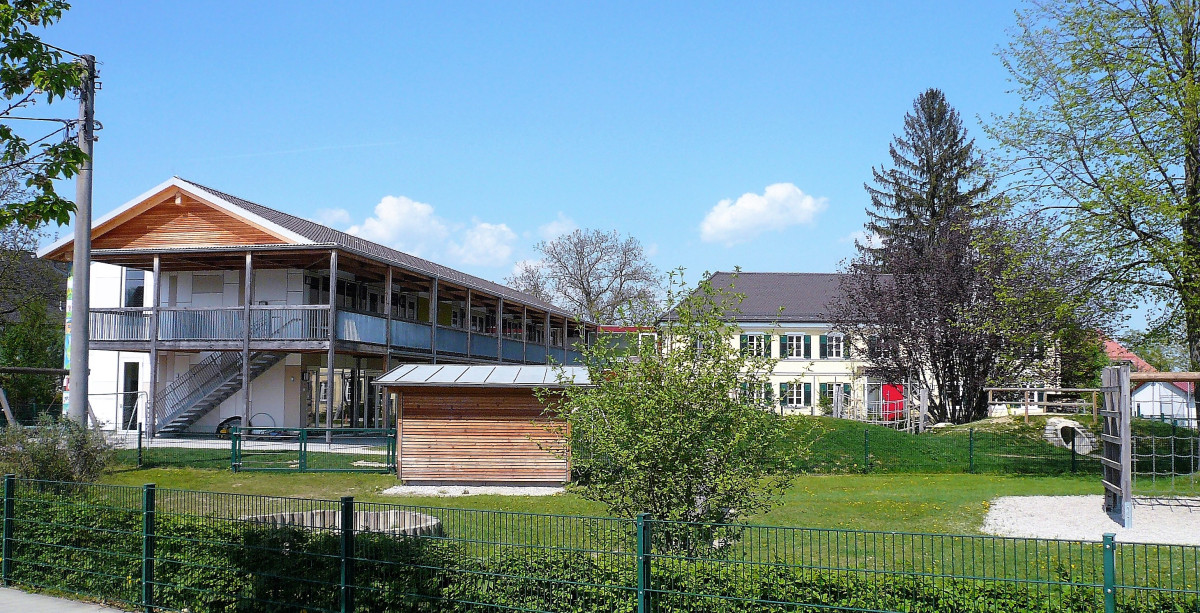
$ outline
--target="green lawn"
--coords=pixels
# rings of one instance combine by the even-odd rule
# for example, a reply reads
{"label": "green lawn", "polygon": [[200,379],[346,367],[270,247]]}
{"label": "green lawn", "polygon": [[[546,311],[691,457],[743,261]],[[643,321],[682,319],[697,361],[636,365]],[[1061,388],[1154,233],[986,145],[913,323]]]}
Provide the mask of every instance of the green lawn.
{"label": "green lawn", "polygon": [[[798,476],[783,498],[781,505],[764,516],[752,518],[753,523],[803,527],[939,533],[978,533],[989,500],[997,496],[1048,494],[1100,494],[1098,479],[1091,476],[1024,477],[989,475],[917,474],[883,474],[879,475],[846,475]],[[350,495],[358,500],[422,506],[554,514],[605,516],[604,506],[570,494],[542,497],[477,496],[457,497],[402,497],[382,495],[383,490],[398,483],[392,475],[324,473],[233,473],[227,470],[159,468],[142,470],[126,469],[111,472],[104,481],[111,484],[132,485],[155,483],[159,487],[236,493],[332,499]]]}

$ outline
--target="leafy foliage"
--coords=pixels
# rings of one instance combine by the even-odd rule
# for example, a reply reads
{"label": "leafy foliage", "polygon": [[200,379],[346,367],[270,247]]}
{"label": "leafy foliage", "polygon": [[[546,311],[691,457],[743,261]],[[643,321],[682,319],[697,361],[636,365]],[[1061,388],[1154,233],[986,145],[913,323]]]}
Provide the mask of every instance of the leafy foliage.
{"label": "leafy foliage", "polygon": [[704,282],[690,294],[673,273],[669,293],[675,308],[659,328],[660,344],[642,343],[627,354],[601,342],[583,352],[593,387],[568,386],[557,399],[557,411],[565,417],[572,450],[572,464],[581,476],[577,491],[586,498],[603,502],[616,517],[632,517],[644,511],[656,519],[695,522],[728,522],[768,510],[791,479],[785,471],[789,455],[803,451],[779,444],[787,434],[782,417],[775,413],[771,398],[745,393],[765,381],[776,360],[741,352],[734,346],[739,330],[730,319],[742,297]]}
{"label": "leafy foliage", "polygon": [[930,414],[939,421],[966,423],[987,414],[985,386],[1031,380],[1052,381],[1058,377],[1050,349],[1060,346],[1070,331],[1097,329],[1112,311],[1107,295],[1089,290],[1078,281],[1091,276],[1091,258],[1071,245],[1053,240],[1054,226],[1039,218],[1005,218],[1006,205],[986,192],[990,184],[959,120],[936,89],[918,96],[913,113],[905,118],[906,132],[891,147],[895,169],[875,172],[877,187],[868,187],[874,208],[869,226],[884,239],[881,247],[858,244],[859,255],[845,265],[841,294],[831,307],[836,328],[867,341],[870,362],[865,373],[887,381],[914,381],[931,391]]}
{"label": "leafy foliage", "polygon": [[0,429],[0,473],[11,473],[23,478],[60,482],[76,482],[95,481],[100,477],[113,458],[114,450],[99,430],[91,430],[70,420],[41,415],[36,425],[32,427],[10,426]]}
{"label": "leafy foliage", "polygon": [[[70,59],[65,60],[61,51],[40,40],[32,29],[48,27],[59,20],[70,5],[63,0],[10,0],[0,4],[0,87],[4,100],[0,105],[0,119],[13,117],[15,111],[31,106],[40,98],[48,104],[66,97],[80,86],[86,73],[85,66]],[[67,132],[66,128],[31,140],[21,134],[9,123],[0,123],[0,172],[15,174],[26,189],[0,205],[0,227],[16,223],[32,228],[46,221],[68,224],[74,204],[55,193],[54,182],[74,176],[86,161],[86,156],[76,144],[66,139],[59,142],[47,142],[57,134]]]}
{"label": "leafy foliage", "polygon": [[[1094,562],[1080,569],[1048,558],[1029,562],[1048,565],[1048,583],[927,576],[908,566],[901,572],[887,572],[884,560],[866,572],[813,568],[821,562],[799,564],[776,560],[741,563],[669,557],[651,559],[654,610],[686,613],[778,611],[783,603],[810,604],[825,610],[916,611],[931,613],[995,613],[1092,612],[1102,606],[1097,543],[1078,557]],[[503,609],[581,613],[635,612],[636,606],[635,557],[599,555],[589,551],[549,548],[532,553],[521,548],[498,548],[483,556],[472,552],[470,544],[450,539],[414,539],[374,533],[356,534],[355,611],[470,612]],[[340,577],[339,536],[336,532],[292,527],[274,527],[189,514],[159,512],[156,521],[155,603],[165,609],[204,612],[338,610]],[[68,495],[50,491],[24,493],[17,505],[12,571],[14,582],[131,604],[139,603],[142,514],[130,491],[108,496]],[[1193,593],[1150,592],[1119,599],[1121,613],[1193,612],[1199,603]]]}
{"label": "leafy foliage", "polygon": [[1128,299],[1159,302],[1184,316],[1191,364],[1200,367],[1200,6],[1193,0],[1049,0],[1033,2],[1020,12],[1010,43],[1000,53],[1022,99],[1020,110],[995,120],[989,131],[1007,153],[1005,171],[1015,178],[1011,193],[1061,217],[1064,240],[1084,243],[1105,263],[1090,279],[1101,287],[1120,286]]}
{"label": "leafy foliage", "polygon": [[[63,324],[60,317],[51,317],[44,301],[34,298],[20,305],[19,319],[2,324],[0,328],[0,365],[30,367],[61,368],[63,361]],[[24,404],[44,405],[53,401],[59,393],[59,378],[55,376],[0,373],[0,384],[12,405]]]}

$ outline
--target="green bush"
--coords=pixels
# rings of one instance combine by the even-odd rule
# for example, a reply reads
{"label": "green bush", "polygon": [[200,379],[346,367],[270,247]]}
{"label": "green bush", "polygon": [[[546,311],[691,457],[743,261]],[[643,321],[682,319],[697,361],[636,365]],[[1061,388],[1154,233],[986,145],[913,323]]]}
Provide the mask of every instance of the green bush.
{"label": "green bush", "polygon": [[41,414],[36,425],[30,427],[8,426],[0,430],[0,474],[15,473],[18,477],[47,481],[70,482],[85,482],[98,480],[114,457],[115,451],[98,430],[91,430],[70,420]]}
{"label": "green bush", "polygon": [[[659,613],[764,613],[785,610],[858,611],[903,611],[917,613],[1084,613],[1103,609],[1093,569],[1060,570],[1053,582],[951,578],[886,571],[883,559],[875,569],[846,571],[793,565],[767,560],[724,562],[715,559],[655,558],[652,571],[655,608]],[[476,612],[502,610],[633,613],[636,609],[635,558],[627,553],[491,545],[437,538],[407,538],[364,532],[355,536],[356,610],[367,612]],[[267,526],[234,520],[159,512],[157,519],[156,603],[165,609],[210,612],[337,610],[339,605],[340,535],[334,531]],[[17,584],[132,604],[139,603],[141,584],[142,518],[139,487],[87,491],[87,486],[53,485],[38,490],[22,483],[16,511],[13,578]],[[1121,613],[1195,612],[1200,605],[1197,595],[1148,592],[1136,598],[1122,591]]]}

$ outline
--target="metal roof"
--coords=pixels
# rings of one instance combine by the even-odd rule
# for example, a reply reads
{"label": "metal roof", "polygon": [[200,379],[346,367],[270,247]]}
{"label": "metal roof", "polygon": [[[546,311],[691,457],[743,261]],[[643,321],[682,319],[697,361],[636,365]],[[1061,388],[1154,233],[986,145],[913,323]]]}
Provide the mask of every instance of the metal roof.
{"label": "metal roof", "polygon": [[557,314],[572,317],[569,312],[524,292],[432,262],[290,214],[264,206],[189,180],[180,178],[179,180],[220,199],[318,244],[332,244],[397,265],[492,294]]}
{"label": "metal roof", "polygon": [[557,388],[567,385],[589,385],[590,381],[587,369],[579,366],[513,365],[458,365],[402,364],[375,380],[375,385],[390,386],[479,387]]}
{"label": "metal roof", "polygon": [[728,290],[746,296],[738,306],[739,313],[729,315],[738,321],[791,322],[827,323],[831,316],[831,304],[842,295],[841,282],[844,275],[835,273],[814,273],[716,272],[708,279],[715,289]]}

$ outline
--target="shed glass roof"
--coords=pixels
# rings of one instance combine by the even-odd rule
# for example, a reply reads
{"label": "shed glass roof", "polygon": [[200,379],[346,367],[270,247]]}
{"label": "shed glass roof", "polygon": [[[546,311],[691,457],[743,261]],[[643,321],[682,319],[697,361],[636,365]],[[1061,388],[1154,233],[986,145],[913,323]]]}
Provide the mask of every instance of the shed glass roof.
{"label": "shed glass roof", "polygon": [[463,386],[486,387],[562,387],[564,380],[577,385],[590,385],[587,369],[579,366],[542,366],[450,365],[402,364],[377,379],[375,384],[386,386],[431,386],[452,387]]}

